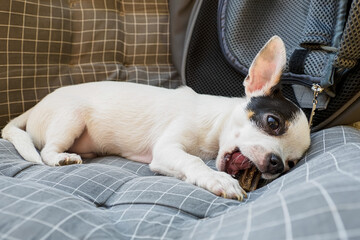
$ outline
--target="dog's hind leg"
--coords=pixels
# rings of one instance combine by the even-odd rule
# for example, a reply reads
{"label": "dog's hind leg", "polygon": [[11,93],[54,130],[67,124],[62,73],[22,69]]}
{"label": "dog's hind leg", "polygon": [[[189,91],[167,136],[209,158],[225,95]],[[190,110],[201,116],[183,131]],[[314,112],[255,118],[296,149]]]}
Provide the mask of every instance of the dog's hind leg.
{"label": "dog's hind leg", "polygon": [[82,119],[84,118],[69,115],[65,116],[63,115],[59,117],[49,125],[46,131],[46,137],[45,144],[41,151],[41,156],[45,164],[52,166],[57,166],[73,164],[81,164],[82,160],[80,156],[74,153],[70,153],[64,152],[71,147],[75,140],[77,138],[81,135],[85,128],[85,124]]}

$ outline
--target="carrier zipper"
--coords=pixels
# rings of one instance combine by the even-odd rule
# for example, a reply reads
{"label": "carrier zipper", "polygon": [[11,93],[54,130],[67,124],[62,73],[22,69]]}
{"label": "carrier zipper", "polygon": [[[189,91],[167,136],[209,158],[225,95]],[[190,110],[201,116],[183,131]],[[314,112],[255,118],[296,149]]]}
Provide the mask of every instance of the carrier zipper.
{"label": "carrier zipper", "polygon": [[300,79],[289,78],[285,78],[281,80],[281,83],[284,84],[292,84],[305,86],[310,88],[311,87],[315,84],[311,82],[306,80]]}
{"label": "carrier zipper", "polygon": [[313,118],[315,114],[315,111],[317,106],[318,100],[317,100],[319,93],[320,93],[325,89],[320,86],[320,85],[315,83],[315,84],[312,85],[311,89],[314,93],[312,104],[313,102],[313,104],[310,116],[309,123],[309,127],[311,127],[312,126]]}

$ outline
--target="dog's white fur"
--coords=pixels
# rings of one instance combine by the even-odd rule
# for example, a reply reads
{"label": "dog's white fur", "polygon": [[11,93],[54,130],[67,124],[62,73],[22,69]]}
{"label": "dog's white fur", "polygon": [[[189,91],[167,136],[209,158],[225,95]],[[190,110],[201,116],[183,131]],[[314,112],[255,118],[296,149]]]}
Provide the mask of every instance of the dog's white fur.
{"label": "dog's white fur", "polygon": [[[114,154],[139,162],[150,163],[150,168],[154,171],[181,179],[204,188],[218,195],[242,199],[245,193],[236,180],[224,171],[224,155],[237,147],[261,170],[265,164],[265,154],[276,152],[283,159],[285,166],[288,159],[299,159],[310,144],[309,130],[305,115],[301,112],[291,123],[286,133],[280,137],[267,135],[251,122],[245,108],[251,97],[265,95],[277,84],[286,61],[284,44],[279,37],[273,37],[258,54],[249,71],[249,75],[245,83],[247,98],[230,98],[198,94],[189,88],[183,87],[173,90],[130,83],[110,82],[89,83],[60,88],[47,96],[33,108],[11,121],[2,131],[2,136],[12,142],[23,158],[34,163],[44,163],[51,166],[69,163],[82,163],[82,158]],[[214,171],[204,164],[203,159],[216,159],[219,171]],[[265,173],[263,177],[270,178],[276,177]],[[35,148],[41,149],[41,157]]]}

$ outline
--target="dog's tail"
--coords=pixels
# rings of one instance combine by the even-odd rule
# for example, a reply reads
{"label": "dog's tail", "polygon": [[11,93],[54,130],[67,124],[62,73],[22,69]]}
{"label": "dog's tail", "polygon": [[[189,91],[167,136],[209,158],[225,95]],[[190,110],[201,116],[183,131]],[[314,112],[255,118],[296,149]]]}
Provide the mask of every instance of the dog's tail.
{"label": "dog's tail", "polygon": [[2,133],[2,137],[7,140],[11,142],[22,157],[26,160],[32,162],[38,163],[42,163],[41,157],[37,151],[29,134],[25,130],[26,125],[27,121],[32,109],[29,110],[12,120],[3,128]]}

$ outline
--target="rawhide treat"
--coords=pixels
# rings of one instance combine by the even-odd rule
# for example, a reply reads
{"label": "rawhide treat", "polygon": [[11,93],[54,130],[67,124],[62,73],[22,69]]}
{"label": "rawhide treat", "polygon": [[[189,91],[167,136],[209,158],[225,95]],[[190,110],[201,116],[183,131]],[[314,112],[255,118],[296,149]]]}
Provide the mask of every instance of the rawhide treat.
{"label": "rawhide treat", "polygon": [[245,191],[250,192],[248,191],[253,191],[258,188],[263,184],[259,184],[260,182],[261,176],[261,172],[257,169],[255,165],[253,165],[253,166],[244,170],[239,172],[236,177],[238,177],[238,180],[240,185]]}
{"label": "rawhide treat", "polygon": [[265,185],[265,182],[261,178],[261,173],[253,163],[244,155],[241,152],[237,147],[232,153],[226,154],[224,158],[225,160],[225,166],[226,172],[238,180],[241,187],[247,192],[252,191]]}

